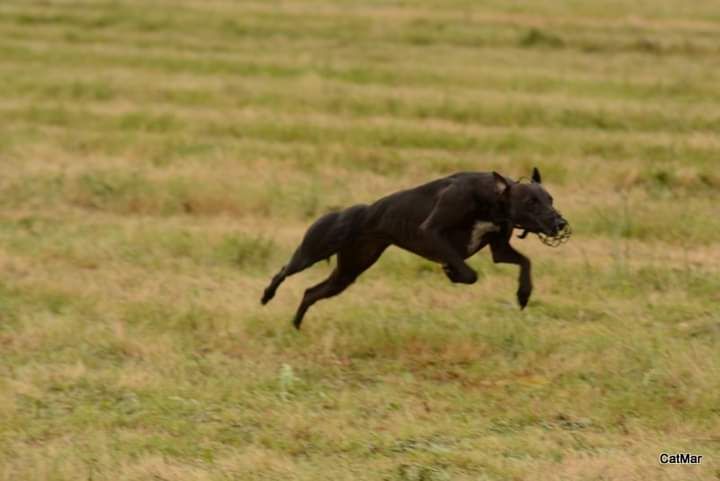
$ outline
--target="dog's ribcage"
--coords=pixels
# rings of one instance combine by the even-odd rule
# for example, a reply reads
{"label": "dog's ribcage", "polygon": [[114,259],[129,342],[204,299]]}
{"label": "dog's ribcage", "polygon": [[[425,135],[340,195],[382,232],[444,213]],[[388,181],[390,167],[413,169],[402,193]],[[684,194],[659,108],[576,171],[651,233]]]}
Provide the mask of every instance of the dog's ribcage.
{"label": "dog's ribcage", "polygon": [[495,232],[499,231],[499,226],[491,222],[483,221],[477,221],[474,225],[467,248],[469,253],[475,252],[479,247],[481,243],[482,239],[484,235],[490,232]]}

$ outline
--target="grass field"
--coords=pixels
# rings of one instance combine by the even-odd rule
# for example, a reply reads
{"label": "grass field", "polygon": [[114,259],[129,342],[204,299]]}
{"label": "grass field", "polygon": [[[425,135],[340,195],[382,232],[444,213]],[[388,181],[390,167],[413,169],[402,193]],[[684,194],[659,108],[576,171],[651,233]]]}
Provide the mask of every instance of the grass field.
{"label": "grass field", "polygon": [[[2,0],[0,12],[0,479],[7,480],[594,480],[720,480],[720,8],[715,2],[663,0],[589,2],[473,1],[359,2],[339,1],[49,1]],[[289,256],[312,219],[334,207],[371,201],[382,195],[460,170],[497,170],[513,177],[527,176],[536,164],[575,233],[570,243],[552,250],[531,237],[513,244],[534,260],[535,294],[525,312],[515,307],[516,267],[493,265],[485,250],[470,261],[481,277],[474,286],[450,285],[438,266],[393,248],[343,296],[316,304],[298,335],[289,324],[304,289],[325,277],[331,268],[323,263],[288,280],[268,307],[258,305],[263,287]],[[657,457],[662,451],[704,454],[701,466],[660,466]]]}

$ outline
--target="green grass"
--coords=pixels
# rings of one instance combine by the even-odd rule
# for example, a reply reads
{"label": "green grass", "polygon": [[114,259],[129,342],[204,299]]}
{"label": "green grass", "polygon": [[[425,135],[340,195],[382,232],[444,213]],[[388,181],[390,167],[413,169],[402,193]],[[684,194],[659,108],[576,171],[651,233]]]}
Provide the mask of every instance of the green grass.
{"label": "green grass", "polygon": [[[6,1],[0,4],[0,254],[0,478],[58,480],[420,480],[720,479],[720,295],[719,155],[720,71],[717,64],[720,11],[712,2],[478,2],[471,1],[359,2],[336,0],[279,2],[181,1]],[[558,205],[574,227],[572,242],[555,251],[531,238],[513,243],[534,260],[535,293],[525,312],[515,307],[516,267],[492,264],[487,251],[470,260],[480,277],[473,287],[449,284],[437,265],[393,248],[344,295],[313,306],[299,335],[289,324],[304,289],[324,279],[331,267],[322,263],[288,280],[268,307],[258,305],[263,287],[289,257],[311,220],[332,209],[362,202],[459,170],[498,170],[513,177],[527,176],[538,165]],[[662,451],[704,454],[702,466],[659,466],[657,457]]]}

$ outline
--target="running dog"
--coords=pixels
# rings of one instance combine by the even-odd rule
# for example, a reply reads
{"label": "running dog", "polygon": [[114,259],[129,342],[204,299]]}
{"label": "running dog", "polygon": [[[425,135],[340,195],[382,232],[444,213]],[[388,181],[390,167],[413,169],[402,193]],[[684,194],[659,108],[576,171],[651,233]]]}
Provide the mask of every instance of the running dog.
{"label": "running dog", "polygon": [[322,216],[311,225],[288,263],[273,278],[260,300],[263,305],[270,301],[285,278],[333,255],[337,255],[337,265],[327,279],[306,290],[292,323],[298,330],[307,311],[317,301],[340,294],[366,270],[375,263],[388,246],[394,245],[440,264],[451,282],[469,284],[476,282],[478,274],[464,261],[489,244],[493,262],[519,265],[517,300],[521,309],[525,308],[532,292],[531,261],[511,246],[510,241],[514,227],[522,230],[521,239],[534,232],[548,245],[556,245],[568,239],[570,234],[569,224],[553,206],[553,198],[543,187],[539,170],[534,167],[531,182],[519,182],[495,172],[461,172],[409,189],[390,194],[369,205],[360,204]]}

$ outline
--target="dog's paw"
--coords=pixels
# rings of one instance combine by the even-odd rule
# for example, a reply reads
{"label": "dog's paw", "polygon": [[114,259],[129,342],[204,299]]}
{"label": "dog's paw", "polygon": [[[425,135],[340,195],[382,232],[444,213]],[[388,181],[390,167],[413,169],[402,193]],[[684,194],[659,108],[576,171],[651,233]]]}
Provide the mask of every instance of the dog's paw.
{"label": "dog's paw", "polygon": [[463,275],[461,280],[460,282],[467,284],[473,284],[478,281],[478,276],[476,272],[472,269],[468,269],[468,272],[464,275]]}
{"label": "dog's paw", "polygon": [[266,289],[263,294],[262,298],[261,299],[261,304],[264,305],[268,303],[274,296],[275,293],[271,290],[270,289]]}
{"label": "dog's paw", "polygon": [[527,306],[531,293],[531,289],[526,289],[520,288],[517,292],[517,297],[518,303],[520,306],[521,310],[525,308]]}
{"label": "dog's paw", "polygon": [[445,274],[448,278],[450,280],[453,282],[458,282],[457,273],[450,266],[446,264],[442,264],[442,268]]}
{"label": "dog's paw", "polygon": [[450,280],[454,283],[472,284],[477,281],[477,273],[471,269],[468,269],[467,272],[461,273],[446,264],[442,264],[442,268],[449,280]]}

